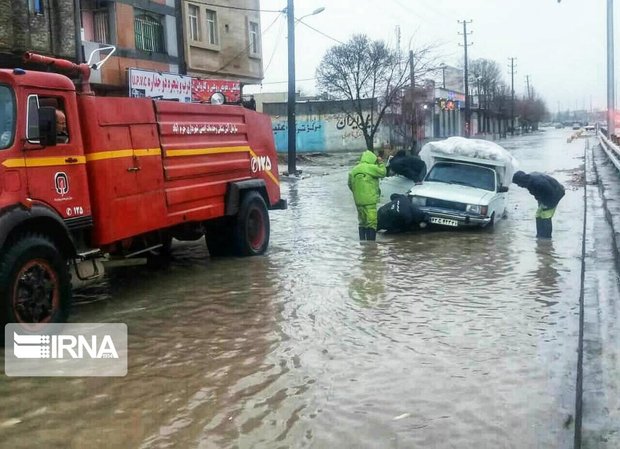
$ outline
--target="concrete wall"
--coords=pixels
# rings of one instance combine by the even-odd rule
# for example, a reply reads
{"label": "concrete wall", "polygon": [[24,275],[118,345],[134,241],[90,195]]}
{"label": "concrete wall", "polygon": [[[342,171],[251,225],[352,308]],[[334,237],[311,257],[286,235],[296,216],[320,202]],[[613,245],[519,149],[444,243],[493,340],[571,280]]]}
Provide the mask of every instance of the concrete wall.
{"label": "concrete wall", "polygon": [[[258,54],[252,55],[247,50],[249,46],[249,21],[257,22],[261,30],[260,13],[256,11],[245,11],[206,5],[198,0],[194,3],[189,0],[183,0],[184,36],[188,75],[205,78],[228,78],[237,79],[247,83],[255,83],[261,81],[263,77],[262,52],[262,42],[260,42]],[[200,13],[200,40],[194,41],[190,39],[189,30],[188,5],[198,6]],[[207,37],[206,10],[215,11],[217,15],[218,45],[209,45]],[[230,0],[222,3],[242,8],[260,9],[260,0]],[[207,2],[217,4],[219,2]]]}
{"label": "concrete wall", "polygon": [[[298,152],[321,152],[360,151],[366,149],[366,143],[362,132],[350,117],[342,111],[347,106],[345,102],[337,101],[307,101],[296,103],[296,143]],[[287,104],[283,102],[276,103],[263,103],[264,111],[272,117],[272,126],[277,152],[288,152],[288,127],[286,110]],[[386,130],[380,129],[375,138],[375,148],[382,146],[386,141]],[[375,103],[371,100],[367,100],[364,105],[365,114],[369,114]]]}
{"label": "concrete wall", "polygon": [[75,30],[73,0],[42,0],[44,8],[43,14],[37,15],[30,11],[28,0],[5,0],[0,7],[0,53],[11,54],[20,54],[29,50],[48,55],[52,55],[75,60]]}

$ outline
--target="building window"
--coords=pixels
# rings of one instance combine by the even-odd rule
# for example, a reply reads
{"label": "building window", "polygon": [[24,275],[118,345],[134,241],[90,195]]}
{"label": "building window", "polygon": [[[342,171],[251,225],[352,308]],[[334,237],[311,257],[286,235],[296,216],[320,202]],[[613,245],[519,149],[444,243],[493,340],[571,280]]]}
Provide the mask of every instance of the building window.
{"label": "building window", "polygon": [[208,39],[208,43],[212,45],[218,45],[218,37],[217,20],[217,16],[216,12],[211,10],[206,10],[207,27]]}
{"label": "building window", "polygon": [[260,36],[259,23],[250,21],[249,24],[249,33],[250,53],[254,55],[260,55]]}
{"label": "building window", "polygon": [[43,0],[29,0],[29,8],[31,13],[39,15],[43,15],[44,13]]}
{"label": "building window", "polygon": [[134,22],[135,30],[135,36],[136,48],[140,50],[159,53],[164,53],[165,49],[164,44],[164,28],[162,24],[162,18],[154,15],[146,14],[140,14],[135,16]]}
{"label": "building window", "polygon": [[97,10],[93,11],[93,36],[94,42],[103,43],[109,43],[109,13],[107,9]]}
{"label": "building window", "polygon": [[200,41],[200,11],[198,6],[192,5],[188,5],[189,29],[190,35],[190,39],[194,41]]}

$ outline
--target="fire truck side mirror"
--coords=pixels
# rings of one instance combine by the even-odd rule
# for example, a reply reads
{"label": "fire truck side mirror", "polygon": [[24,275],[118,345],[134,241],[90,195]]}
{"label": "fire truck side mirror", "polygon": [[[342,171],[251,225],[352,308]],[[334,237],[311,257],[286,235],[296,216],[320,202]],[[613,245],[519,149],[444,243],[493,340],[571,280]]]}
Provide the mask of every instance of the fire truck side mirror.
{"label": "fire truck side mirror", "polygon": [[40,144],[45,147],[48,146],[55,146],[57,143],[56,116],[56,108],[49,106],[43,106],[38,108],[39,136]]}

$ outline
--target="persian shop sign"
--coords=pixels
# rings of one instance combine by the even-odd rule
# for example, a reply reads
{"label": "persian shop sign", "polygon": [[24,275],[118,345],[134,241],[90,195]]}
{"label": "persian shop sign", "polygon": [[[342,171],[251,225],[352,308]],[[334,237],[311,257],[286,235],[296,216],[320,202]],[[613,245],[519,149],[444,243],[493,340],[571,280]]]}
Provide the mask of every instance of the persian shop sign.
{"label": "persian shop sign", "polygon": [[220,92],[226,97],[226,103],[238,103],[241,99],[241,86],[239,81],[216,79],[202,79],[192,78],[192,101],[197,102],[210,102],[211,96],[215,93]]}
{"label": "persian shop sign", "polygon": [[157,98],[169,100],[176,100],[182,102],[192,102],[192,78],[187,76],[136,69],[129,69],[129,97],[140,97]]}

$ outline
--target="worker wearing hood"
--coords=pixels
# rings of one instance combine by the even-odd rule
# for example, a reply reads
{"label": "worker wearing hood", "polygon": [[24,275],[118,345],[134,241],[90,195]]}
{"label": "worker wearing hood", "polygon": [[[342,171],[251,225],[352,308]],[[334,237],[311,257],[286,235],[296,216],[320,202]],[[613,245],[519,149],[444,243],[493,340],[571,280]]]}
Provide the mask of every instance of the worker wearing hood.
{"label": "worker wearing hood", "polygon": [[548,175],[542,173],[534,172],[527,174],[522,171],[517,171],[513,176],[513,183],[528,190],[535,198],[538,202],[539,207],[536,213],[537,238],[551,238],[552,234],[552,218],[559,202],[565,194],[565,189],[556,179]]}
{"label": "worker wearing hood", "polygon": [[379,179],[386,176],[386,168],[381,158],[376,156],[373,152],[366,150],[361,156],[359,163],[349,172],[348,181],[348,187],[352,191],[356,207],[358,212],[359,232],[359,236],[360,240],[375,240],[377,227],[377,206],[380,196]]}

